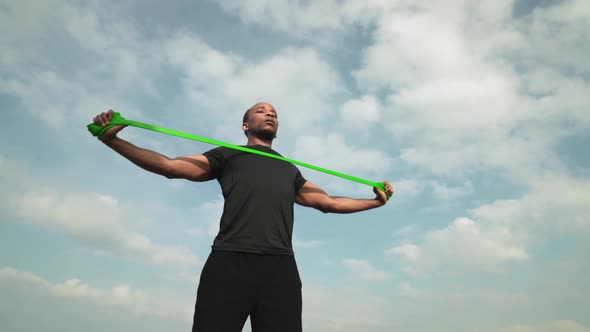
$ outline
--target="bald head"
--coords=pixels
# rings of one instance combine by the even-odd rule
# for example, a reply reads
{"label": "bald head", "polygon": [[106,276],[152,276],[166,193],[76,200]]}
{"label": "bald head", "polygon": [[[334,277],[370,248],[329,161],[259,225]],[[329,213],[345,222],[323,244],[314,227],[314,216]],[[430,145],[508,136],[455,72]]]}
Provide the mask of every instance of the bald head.
{"label": "bald head", "polygon": [[265,137],[271,135],[274,137],[278,128],[278,121],[277,112],[272,104],[265,102],[258,102],[248,109],[243,116],[243,125],[242,125],[244,132],[247,137],[250,133],[263,134]]}
{"label": "bald head", "polygon": [[260,108],[262,108],[272,110],[276,112],[274,106],[269,103],[265,102],[259,102],[255,104],[246,111],[243,118],[243,123],[245,123],[248,121],[250,112],[253,110]]}

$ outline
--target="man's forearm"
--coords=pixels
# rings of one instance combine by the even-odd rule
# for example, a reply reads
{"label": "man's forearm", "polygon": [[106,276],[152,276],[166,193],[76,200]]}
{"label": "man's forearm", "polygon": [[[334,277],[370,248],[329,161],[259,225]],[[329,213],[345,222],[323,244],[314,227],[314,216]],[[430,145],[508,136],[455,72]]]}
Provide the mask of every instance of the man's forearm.
{"label": "man's forearm", "polygon": [[342,214],[358,212],[367,210],[383,206],[383,203],[377,199],[356,199],[345,197],[331,197],[329,206],[325,210],[324,212],[329,213],[338,213]]}
{"label": "man's forearm", "polygon": [[115,137],[103,143],[136,165],[150,172],[169,177],[169,173],[168,164],[169,158],[156,152],[138,147],[118,137]]}

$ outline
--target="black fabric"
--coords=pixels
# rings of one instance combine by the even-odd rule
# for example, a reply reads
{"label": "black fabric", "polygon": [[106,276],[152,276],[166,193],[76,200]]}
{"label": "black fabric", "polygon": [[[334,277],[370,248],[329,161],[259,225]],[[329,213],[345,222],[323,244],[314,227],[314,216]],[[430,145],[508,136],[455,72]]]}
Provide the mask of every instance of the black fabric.
{"label": "black fabric", "polygon": [[212,251],[203,268],[197,293],[192,332],[241,332],[246,320],[249,314],[253,332],[302,332],[302,286],[295,259],[293,255],[264,255],[225,251]]}
{"label": "black fabric", "polygon": [[[283,161],[223,147],[219,147],[203,153],[208,159],[213,176],[220,184],[225,201],[224,208],[220,223],[220,230],[213,243],[212,249],[263,254],[272,254],[293,255],[292,240],[294,214],[293,210],[296,194],[306,181],[296,166]],[[261,145],[247,146],[257,150],[278,155],[276,151]]]}

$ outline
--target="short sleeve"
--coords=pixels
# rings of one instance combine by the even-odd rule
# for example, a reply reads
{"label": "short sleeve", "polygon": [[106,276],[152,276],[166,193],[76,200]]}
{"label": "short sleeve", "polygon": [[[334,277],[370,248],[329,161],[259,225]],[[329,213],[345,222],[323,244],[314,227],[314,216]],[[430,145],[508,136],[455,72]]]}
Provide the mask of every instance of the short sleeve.
{"label": "short sleeve", "polygon": [[294,183],[295,193],[298,193],[301,188],[305,183],[307,181],[302,175],[298,168],[297,171]]}
{"label": "short sleeve", "polygon": [[212,178],[217,178],[223,169],[225,162],[225,158],[221,147],[218,147],[205,152],[203,155],[208,159],[210,168],[211,170]]}

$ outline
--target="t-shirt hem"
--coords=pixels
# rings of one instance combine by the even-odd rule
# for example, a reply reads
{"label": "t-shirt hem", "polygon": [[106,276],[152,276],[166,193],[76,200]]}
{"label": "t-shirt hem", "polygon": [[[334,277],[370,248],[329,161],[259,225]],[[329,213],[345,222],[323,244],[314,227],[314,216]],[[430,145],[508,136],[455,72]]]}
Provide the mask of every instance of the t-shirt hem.
{"label": "t-shirt hem", "polygon": [[212,245],[212,251],[226,251],[239,252],[255,254],[266,255],[281,255],[290,256],[294,255],[293,250],[289,249],[258,249],[254,248],[234,247],[218,246]]}

